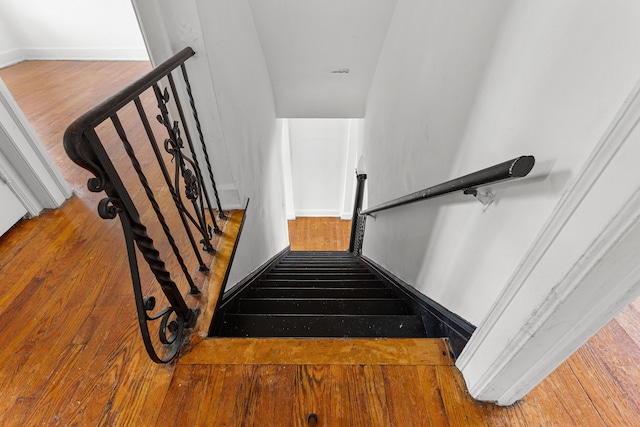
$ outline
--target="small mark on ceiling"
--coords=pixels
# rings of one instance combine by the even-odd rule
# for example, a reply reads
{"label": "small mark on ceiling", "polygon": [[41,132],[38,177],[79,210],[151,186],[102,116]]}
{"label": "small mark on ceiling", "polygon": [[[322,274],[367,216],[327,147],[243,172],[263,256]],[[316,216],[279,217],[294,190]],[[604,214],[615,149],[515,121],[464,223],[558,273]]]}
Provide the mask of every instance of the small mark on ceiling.
{"label": "small mark on ceiling", "polygon": [[340,69],[339,69],[331,71],[332,74],[348,74],[350,70],[349,68],[342,68]]}

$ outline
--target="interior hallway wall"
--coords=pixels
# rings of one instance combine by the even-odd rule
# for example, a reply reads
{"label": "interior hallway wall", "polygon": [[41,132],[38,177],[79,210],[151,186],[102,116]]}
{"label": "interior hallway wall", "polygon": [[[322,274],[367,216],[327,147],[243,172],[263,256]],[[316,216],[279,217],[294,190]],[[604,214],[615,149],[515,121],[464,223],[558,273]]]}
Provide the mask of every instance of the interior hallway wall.
{"label": "interior hallway wall", "polygon": [[339,119],[289,119],[289,140],[291,153],[292,187],[293,202],[296,216],[325,217],[346,217],[350,220],[352,200],[348,200],[345,193],[352,193],[353,182],[355,178],[353,171],[355,167],[355,150],[357,146],[352,129],[359,120]]}
{"label": "interior hallway wall", "polygon": [[148,60],[148,56],[130,0],[55,0],[3,0],[0,4],[0,68],[26,59],[74,60]]}
{"label": "interior hallway wall", "polygon": [[[640,30],[636,23],[640,14],[639,4],[620,1],[603,3],[561,2],[510,3],[497,0],[472,7],[465,3],[445,3],[401,0],[398,4],[370,94],[365,123],[366,144],[363,152],[369,169],[368,194],[371,205],[522,155],[535,155],[538,161],[531,177],[521,181],[491,186],[496,201],[487,210],[471,197],[448,196],[398,209],[368,221],[363,253],[475,325],[479,324],[509,279],[563,193],[613,119],[640,75],[640,61],[636,53]],[[389,245],[403,250],[384,251]]]}

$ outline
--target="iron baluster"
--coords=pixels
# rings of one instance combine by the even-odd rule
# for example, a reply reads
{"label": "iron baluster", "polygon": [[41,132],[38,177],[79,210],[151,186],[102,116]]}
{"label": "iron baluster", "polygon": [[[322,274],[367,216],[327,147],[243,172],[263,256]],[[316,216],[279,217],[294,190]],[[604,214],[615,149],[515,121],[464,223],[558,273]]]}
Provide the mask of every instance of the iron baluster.
{"label": "iron baluster", "polygon": [[[167,89],[163,93],[156,83],[153,86],[161,114],[157,116],[158,121],[165,126],[169,136],[165,141],[165,150],[174,156],[175,168],[175,188],[179,189],[179,180],[181,175],[185,179],[186,168],[185,161],[185,157],[182,152],[183,143],[180,134],[178,121],[171,122],[167,106],[170,97]],[[215,252],[210,241],[212,237],[210,227],[206,222],[206,220],[198,209],[197,203],[195,198],[190,198],[198,219],[197,222],[193,221],[203,237],[202,241],[204,250],[210,252]],[[188,183],[193,185],[193,182]]]}
{"label": "iron baluster", "polygon": [[168,171],[166,165],[159,148],[143,106],[138,96],[134,100],[134,101],[140,117],[161,170],[166,183],[178,212],[195,255],[199,264],[199,271],[208,271],[209,269],[205,264],[201,256],[191,229],[189,226],[184,210],[181,208],[182,204],[176,189],[174,188]]}
{"label": "iron baluster", "polygon": [[[177,354],[184,329],[193,327],[198,314],[196,310],[189,309],[166,268],[145,227],[141,222],[139,214],[135,206],[94,129],[90,128],[83,131],[82,135],[72,136],[65,136],[65,149],[72,160],[93,173],[95,177],[89,179],[88,188],[93,192],[104,191],[108,196],[98,204],[98,212],[103,219],[114,219],[117,215],[121,221],[126,242],[139,321],[145,347],[149,355],[155,362],[162,363],[169,361]],[[146,313],[156,305],[148,303],[154,299],[146,298],[147,304],[143,303],[135,246],[136,246],[149,266],[170,306],[161,312],[161,316],[150,316]],[[159,333],[166,342],[166,328],[172,333],[169,356],[162,358],[156,353],[150,338],[147,322],[161,317],[165,320],[161,323]],[[168,323],[168,316],[175,312],[176,319]]]}
{"label": "iron baluster", "polygon": [[[183,123],[170,121],[167,105],[169,94],[160,92],[158,82],[196,53],[190,48],[186,48],[122,90],[79,117],[67,129],[64,136],[64,148],[73,161],[93,174],[86,184],[90,191],[107,193],[98,205],[98,212],[103,219],[113,219],[118,216],[122,225],[131,273],[139,324],[145,348],[153,362],[165,363],[176,357],[184,343],[188,329],[193,328],[200,310],[188,306],[179,289],[142,221],[134,200],[120,177],[96,131],[98,126],[110,120],[126,151],[155,214],[152,219],[160,224],[192,291],[198,291],[186,266],[186,258],[181,254],[175,229],[170,229],[169,215],[160,208],[161,196],[150,183],[143,168],[147,164],[139,160],[137,150],[126,135],[119,111],[134,102],[166,184],[197,259],[201,270],[207,269],[197,247],[192,225],[202,234],[205,248],[211,250],[212,229],[207,223],[206,215],[210,215],[215,222],[213,211],[205,209],[204,176],[198,163],[180,105],[176,103]],[[159,117],[170,137],[164,142],[177,165],[175,186],[164,154],[156,139],[139,96],[148,90],[153,90],[161,113]],[[156,296],[143,294],[143,277],[138,265],[142,258],[146,262],[166,301],[167,306],[156,310]],[[184,130],[193,159],[183,154],[180,125]],[[192,201],[195,213],[183,202],[180,179],[184,179],[185,195]],[[157,327],[157,338],[152,335],[152,324]],[[191,106],[195,109],[189,87]],[[211,167],[206,164],[212,179]],[[205,142],[199,129],[201,142]],[[205,151],[205,161],[209,161]]]}
{"label": "iron baluster", "polygon": [[[139,325],[145,348],[151,359],[157,363],[166,363],[172,360],[178,353],[181,348],[185,330],[194,326],[199,313],[198,309],[189,309],[183,301],[170,301],[171,305],[154,315],[148,314],[155,309],[156,301],[154,297],[144,297],[141,285],[134,242],[138,243],[138,248],[142,251],[140,244],[136,238],[136,234],[140,237],[145,235],[146,231],[142,229],[135,230],[127,214],[119,210],[119,216],[123,227],[129,260]],[[158,332],[160,342],[169,348],[168,354],[162,357],[155,350],[149,329],[148,322],[157,320],[161,319]],[[164,290],[172,293],[178,290],[176,286],[164,281],[164,285],[159,281]],[[163,269],[164,265],[155,264],[156,269]],[[172,314],[176,315],[173,321],[168,320]],[[171,334],[167,337],[167,330]],[[168,271],[166,275],[170,279]]]}
{"label": "iron baluster", "polygon": [[140,164],[122,126],[122,125],[116,113],[110,118],[117,133],[120,138],[144,189],[147,196],[169,242],[187,280],[190,287],[190,293],[194,295],[200,294],[200,291],[194,283],[182,256],[177,246],[158,204]]}
{"label": "iron baluster", "polygon": [[[206,200],[210,215],[213,223],[214,231],[217,235],[222,233],[217,224],[210,199],[204,183],[199,164],[190,133],[186,125],[186,121],[180,100],[176,88],[172,73],[167,76],[174,100],[180,119],[183,124],[186,139],[189,146],[192,157],[197,178],[201,188],[201,192]],[[200,200],[202,213],[204,214],[204,201],[202,197]]]}
{"label": "iron baluster", "polygon": [[[227,219],[222,208],[216,184],[214,178],[211,164],[205,142],[195,103],[192,92],[185,65],[184,63],[180,66],[181,68],[194,118],[205,160],[208,169],[209,177],[211,182],[219,213],[218,216],[221,219]],[[211,210],[211,206],[209,203],[209,207]],[[212,211],[210,215],[213,215]]]}

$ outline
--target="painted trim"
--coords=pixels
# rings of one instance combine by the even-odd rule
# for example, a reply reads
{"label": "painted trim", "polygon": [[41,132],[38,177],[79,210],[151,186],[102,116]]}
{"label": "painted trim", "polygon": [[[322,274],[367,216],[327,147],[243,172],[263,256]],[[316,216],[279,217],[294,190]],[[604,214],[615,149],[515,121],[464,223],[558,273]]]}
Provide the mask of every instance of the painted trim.
{"label": "painted trim", "polygon": [[340,210],[330,209],[311,209],[307,210],[295,210],[295,216],[300,217],[340,217],[341,215]]}
{"label": "painted trim", "polygon": [[26,59],[22,50],[20,49],[13,49],[0,52],[0,68],[4,68],[18,63],[23,61]]}
{"label": "painted trim", "polygon": [[[620,210],[611,216],[611,222],[592,242],[587,250],[569,270],[565,277],[561,277],[542,303],[517,333],[509,337],[508,344],[494,357],[496,345],[492,338],[503,331],[501,325],[510,324],[516,326],[510,319],[510,309],[516,298],[524,294],[528,281],[556,241],[578,215],[582,202],[596,194],[602,205],[606,207],[612,190],[593,189],[606,172],[616,170],[615,157],[640,123],[640,83],[634,89],[574,180],[565,192],[530,248],[463,352],[456,364],[462,372],[470,392],[476,399],[494,401],[507,405],[513,403],[530,390],[617,313],[639,290],[636,281],[640,281],[639,272],[634,263],[622,263],[607,273],[607,283],[611,283],[615,275],[619,281],[613,286],[602,287],[602,281],[594,283],[590,281],[617,257],[624,259],[625,255],[619,249],[626,236],[637,232],[640,213],[640,197],[637,192]],[[592,303],[573,313],[567,311],[567,307],[581,298]],[[533,343],[538,354],[535,363],[522,364],[527,350],[531,352]],[[571,323],[553,324],[564,317],[572,317]],[[596,297],[587,298],[590,292]],[[546,331],[553,326],[556,330]]]}
{"label": "painted trim", "polygon": [[454,359],[459,355],[462,350],[467,344],[476,327],[461,317],[436,302],[416,289],[412,286],[370,259],[364,256],[360,256],[361,261],[368,267],[388,286],[398,292],[406,304],[424,317],[426,317],[425,325],[432,324],[436,324],[440,326],[436,329],[432,330],[427,330],[428,337],[440,337],[447,338],[451,347],[452,355]]}
{"label": "painted trim", "polygon": [[149,61],[149,56],[146,49],[134,48],[60,48],[24,48],[20,49],[25,60],[77,60],[120,61]]}
{"label": "painted trim", "polygon": [[146,49],[90,48],[86,49],[78,48],[19,48],[0,52],[0,68],[7,67],[26,60],[69,60],[92,61],[149,61],[149,56]]}
{"label": "painted trim", "polygon": [[[8,186],[11,191],[20,202],[26,211],[26,217],[30,218],[36,216],[42,211],[43,207],[34,196],[18,172],[12,165],[11,155],[5,155],[4,151],[0,149],[0,179]],[[7,134],[3,126],[0,124],[0,141],[12,141],[11,137]],[[15,147],[9,146],[12,150],[12,155]]]}
{"label": "painted trim", "polygon": [[[631,295],[632,301],[640,290],[640,266],[637,262],[640,257],[640,248],[637,244],[640,240],[640,189],[630,202],[604,231],[584,255],[582,262],[576,263],[542,308],[531,320],[531,330],[550,332],[546,323],[564,307],[572,305],[571,299],[587,299],[577,293],[590,292],[580,288],[592,288],[597,291],[606,279],[608,289],[594,300],[586,302],[583,307],[578,307],[577,314],[570,319],[571,326],[564,329],[559,337],[554,336],[553,343],[536,362],[528,367],[517,382],[510,387],[497,399],[498,403],[508,405],[516,401],[538,383],[607,323],[630,302],[626,295]],[[530,339],[527,334],[522,334],[507,348],[511,354],[523,350]],[[631,264],[622,269],[618,260],[627,258],[626,264]],[[478,384],[475,388],[482,388],[482,384]]]}
{"label": "painted trim", "polygon": [[18,188],[13,190],[23,201],[31,216],[36,216],[43,208],[57,208],[72,195],[72,190],[46,151],[42,143],[33,130],[3,81],[0,78],[0,102],[4,118],[0,124],[0,128],[7,142],[3,147],[3,152],[15,173],[12,177]]}
{"label": "painted trim", "polygon": [[[488,314],[479,327],[474,342],[474,346],[469,348],[469,357],[473,357],[473,351],[489,333],[497,320],[509,305],[518,291],[541,260],[588,193],[636,124],[636,120],[622,120],[636,115],[640,118],[640,85],[635,88],[632,98],[627,101],[603,138],[592,153],[577,177],[570,185],[563,195],[533,243]],[[639,111],[630,111],[634,107]]]}
{"label": "painted trim", "polygon": [[454,358],[458,357],[460,353],[466,345],[476,328],[474,325],[444,307],[420,292],[416,288],[405,282],[375,262],[365,256],[360,256],[360,258],[366,266],[370,268],[385,284],[399,293],[406,304],[424,317],[430,318],[431,322],[425,322],[425,325],[431,323],[440,325],[437,330],[427,330],[428,335],[431,337],[435,336],[448,338]]}
{"label": "painted trim", "polygon": [[218,184],[217,188],[223,210],[231,210],[244,209],[243,204],[241,203],[238,191],[235,185],[228,183]]}

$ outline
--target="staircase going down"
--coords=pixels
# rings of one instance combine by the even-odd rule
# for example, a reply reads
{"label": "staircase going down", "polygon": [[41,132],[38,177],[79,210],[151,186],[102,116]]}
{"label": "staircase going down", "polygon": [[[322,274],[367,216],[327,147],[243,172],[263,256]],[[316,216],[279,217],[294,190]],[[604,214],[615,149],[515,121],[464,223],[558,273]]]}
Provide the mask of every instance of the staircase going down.
{"label": "staircase going down", "polygon": [[233,303],[226,305],[216,336],[227,337],[362,337],[417,338],[427,337],[423,316],[416,314],[357,257],[347,252],[289,252],[272,268],[259,276],[234,298]]}

